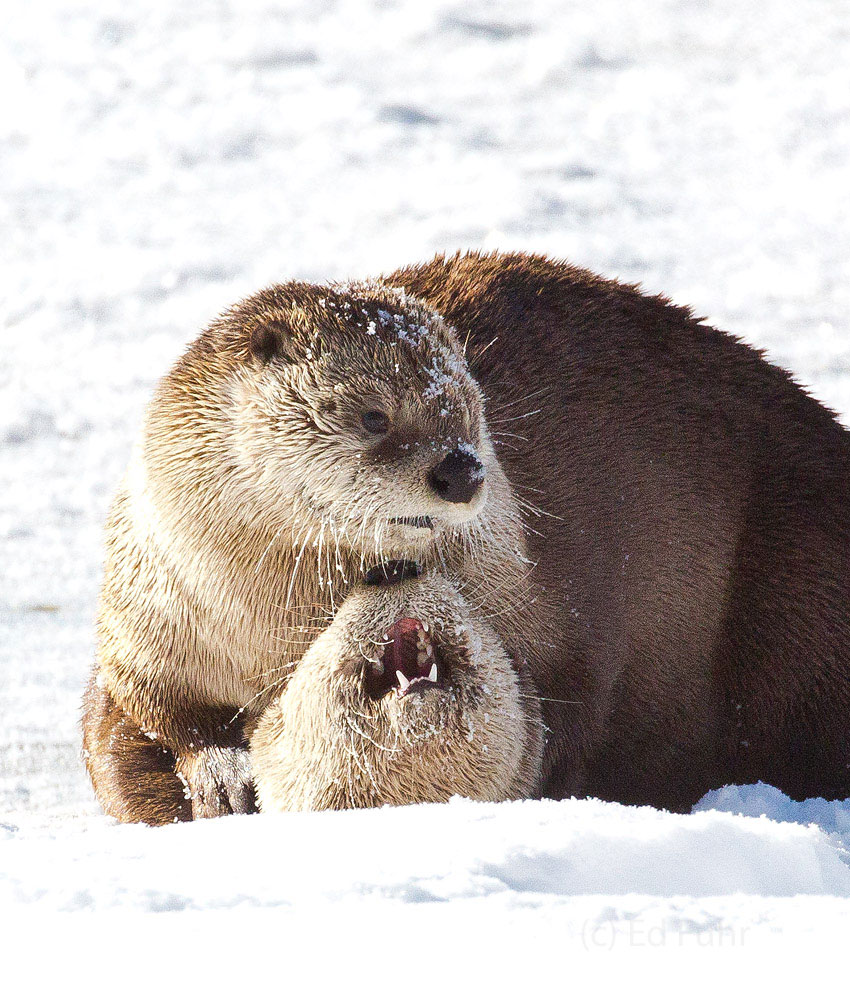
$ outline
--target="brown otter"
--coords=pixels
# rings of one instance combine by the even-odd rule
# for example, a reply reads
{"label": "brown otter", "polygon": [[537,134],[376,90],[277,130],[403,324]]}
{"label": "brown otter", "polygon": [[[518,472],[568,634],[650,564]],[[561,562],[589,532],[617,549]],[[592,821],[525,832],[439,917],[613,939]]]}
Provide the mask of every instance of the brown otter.
{"label": "brown otter", "polygon": [[251,756],[260,807],[263,811],[344,808],[429,801],[447,801],[454,794],[491,801],[532,796],[538,789],[542,740],[539,706],[525,670],[516,672],[489,624],[476,620],[460,594],[442,575],[431,573],[421,578],[355,589],[288,679],[282,695],[264,712],[251,738]]}
{"label": "brown otter", "polygon": [[765,780],[793,796],[850,796],[850,435],[830,412],[756,351],[664,299],[539,256],[472,253],[398,270],[385,280],[428,302],[466,341],[471,371],[483,391],[496,452],[514,490],[541,510],[530,510],[528,599],[536,602],[533,629],[495,627],[514,660],[528,658],[551,736],[545,749],[541,791],[552,798],[576,793],[684,810],[714,786]]}
{"label": "brown otter", "polygon": [[462,347],[440,317],[415,300],[380,283],[324,287],[293,283],[262,292],[231,309],[197,339],[159,386],[148,412],[143,435],[110,515],[98,631],[98,661],[84,704],[84,751],[96,792],[106,812],[123,820],[161,823],[250,809],[254,803],[245,733],[367,566],[394,555],[415,557],[467,582],[471,601],[482,618],[516,614],[505,600],[527,569],[520,514],[490,442],[478,387],[469,374]]}

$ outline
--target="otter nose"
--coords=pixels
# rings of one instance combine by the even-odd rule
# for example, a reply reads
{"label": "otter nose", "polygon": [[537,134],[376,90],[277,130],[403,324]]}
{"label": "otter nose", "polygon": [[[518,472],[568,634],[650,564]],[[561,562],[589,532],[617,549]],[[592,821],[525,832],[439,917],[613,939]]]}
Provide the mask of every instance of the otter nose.
{"label": "otter nose", "polygon": [[467,503],[476,495],[484,480],[484,468],[475,451],[455,449],[444,457],[429,473],[429,483],[438,496],[445,501],[453,503]]}

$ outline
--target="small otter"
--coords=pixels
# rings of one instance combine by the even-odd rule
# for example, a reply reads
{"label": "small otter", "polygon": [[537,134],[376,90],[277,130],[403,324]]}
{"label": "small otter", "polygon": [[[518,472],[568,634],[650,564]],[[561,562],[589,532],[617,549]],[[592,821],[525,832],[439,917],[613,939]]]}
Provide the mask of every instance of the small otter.
{"label": "small otter", "polygon": [[375,585],[355,588],[331,622],[306,653],[279,698],[266,709],[251,738],[251,756],[261,811],[334,809],[446,801],[454,794],[490,801],[532,796],[538,789],[542,741],[540,711],[526,671],[515,672],[496,635],[486,622],[475,621],[459,592],[442,576],[432,572],[418,579],[404,578],[396,568],[382,580],[374,573]]}
{"label": "small otter", "polygon": [[255,720],[368,565],[397,557],[438,565],[469,586],[480,613],[499,616],[500,598],[526,570],[521,514],[490,442],[480,390],[469,373],[462,346],[440,316],[403,292],[378,282],[323,287],[292,282],[261,292],[229,310],[194,342],[159,386],[146,416],[143,434],[108,520],[106,562],[98,625],[98,661],[84,701],[84,752],[96,792],[106,812],[122,820],[163,823],[254,808],[246,738]]}

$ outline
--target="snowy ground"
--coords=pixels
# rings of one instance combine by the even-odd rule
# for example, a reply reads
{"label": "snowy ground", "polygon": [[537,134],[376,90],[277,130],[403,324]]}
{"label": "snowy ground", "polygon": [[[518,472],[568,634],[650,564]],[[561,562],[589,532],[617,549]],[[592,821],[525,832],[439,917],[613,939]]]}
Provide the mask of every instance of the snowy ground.
{"label": "snowy ground", "polygon": [[[160,831],[113,828],[99,816],[78,760],[77,705],[90,660],[102,518],[153,383],[192,334],[228,301],[276,279],[357,277],[461,246],[542,250],[670,294],[768,351],[850,421],[850,13],[846,3],[713,0],[487,2],[483,0],[313,0],[309,3],[35,0],[0,14],[0,262],[0,448],[0,540],[0,912],[15,919],[14,944],[47,933],[64,959],[39,968],[61,981],[93,927],[117,949],[139,939],[171,941],[175,975],[244,982],[252,963],[303,962],[308,939],[350,959],[364,988],[384,953],[426,968],[429,946],[505,986],[528,964],[526,984],[570,984],[551,957],[595,950],[673,957],[685,944],[716,955],[727,933],[739,956],[784,932],[829,942],[850,916],[850,875],[840,845],[850,842],[850,808],[816,803],[794,806],[769,789],[727,791],[709,801],[727,812],[678,817],[587,802],[476,807],[466,803],[369,814],[244,818]],[[212,969],[204,956],[219,938],[231,948]],[[734,811],[818,827],[732,817]],[[324,958],[326,978],[345,967]]]}

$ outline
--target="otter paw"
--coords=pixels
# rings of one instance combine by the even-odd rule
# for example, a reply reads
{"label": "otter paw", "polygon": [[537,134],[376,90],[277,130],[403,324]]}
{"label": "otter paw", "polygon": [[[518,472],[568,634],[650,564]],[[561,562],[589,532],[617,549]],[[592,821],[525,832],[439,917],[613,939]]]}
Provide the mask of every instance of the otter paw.
{"label": "otter paw", "polygon": [[211,818],[227,815],[256,812],[255,795],[248,750],[243,748],[211,747],[181,757],[178,763],[177,772],[186,785],[187,797],[192,800],[192,819]]}

